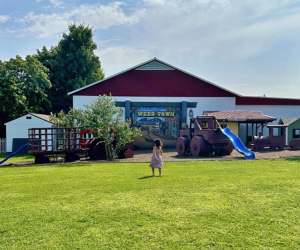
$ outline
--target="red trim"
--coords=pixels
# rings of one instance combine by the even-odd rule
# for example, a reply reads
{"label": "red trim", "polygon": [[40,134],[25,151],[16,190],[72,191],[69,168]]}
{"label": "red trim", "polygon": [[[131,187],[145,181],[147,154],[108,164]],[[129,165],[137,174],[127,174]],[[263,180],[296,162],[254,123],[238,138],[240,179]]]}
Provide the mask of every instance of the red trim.
{"label": "red trim", "polygon": [[236,97],[236,105],[300,105],[300,99],[292,99],[276,98],[258,97]]}
{"label": "red trim", "polygon": [[89,87],[75,93],[72,95],[88,96],[109,95],[110,93],[114,96],[132,96],[155,97],[235,97],[236,95],[219,87],[185,73],[178,70],[134,70],[134,69],[111,78]]}

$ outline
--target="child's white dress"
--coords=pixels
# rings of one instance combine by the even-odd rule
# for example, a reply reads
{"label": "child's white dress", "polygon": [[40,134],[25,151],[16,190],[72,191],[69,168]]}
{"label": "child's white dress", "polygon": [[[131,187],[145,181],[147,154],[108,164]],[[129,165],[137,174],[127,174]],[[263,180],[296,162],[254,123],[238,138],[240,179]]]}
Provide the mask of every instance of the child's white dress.
{"label": "child's white dress", "polygon": [[163,166],[162,158],[161,153],[161,149],[155,149],[156,151],[156,155],[157,161],[155,158],[154,154],[152,154],[151,163],[150,161],[149,167],[154,168],[162,168]]}

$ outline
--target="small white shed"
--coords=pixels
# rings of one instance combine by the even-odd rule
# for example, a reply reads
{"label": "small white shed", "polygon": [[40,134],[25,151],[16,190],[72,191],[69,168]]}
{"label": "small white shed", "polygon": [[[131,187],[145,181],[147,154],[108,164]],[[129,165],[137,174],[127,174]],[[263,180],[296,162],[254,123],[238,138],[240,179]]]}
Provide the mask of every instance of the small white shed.
{"label": "small white shed", "polygon": [[13,140],[16,139],[28,139],[28,129],[33,128],[49,128],[53,127],[53,125],[50,121],[50,115],[38,114],[31,113],[26,115],[25,115],[9,122],[5,123],[6,127],[6,151],[10,153],[11,152],[13,152]]}

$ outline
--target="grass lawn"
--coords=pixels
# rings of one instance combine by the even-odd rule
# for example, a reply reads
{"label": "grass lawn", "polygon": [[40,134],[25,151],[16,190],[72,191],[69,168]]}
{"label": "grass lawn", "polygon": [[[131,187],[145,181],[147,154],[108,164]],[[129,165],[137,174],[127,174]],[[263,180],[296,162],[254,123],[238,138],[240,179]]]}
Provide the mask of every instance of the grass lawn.
{"label": "grass lawn", "polygon": [[[2,164],[5,164],[19,162],[34,161],[35,157],[33,155],[25,154],[19,154],[14,156],[13,156],[10,158],[4,163]],[[0,154],[0,162],[6,158],[6,157],[10,155],[8,154]]]}
{"label": "grass lawn", "polygon": [[231,249],[300,249],[300,158],[291,160],[222,161],[206,162],[166,162],[162,177],[149,177],[151,172],[147,163],[130,163],[68,164],[43,166],[0,168],[1,181],[0,186],[0,249]]}

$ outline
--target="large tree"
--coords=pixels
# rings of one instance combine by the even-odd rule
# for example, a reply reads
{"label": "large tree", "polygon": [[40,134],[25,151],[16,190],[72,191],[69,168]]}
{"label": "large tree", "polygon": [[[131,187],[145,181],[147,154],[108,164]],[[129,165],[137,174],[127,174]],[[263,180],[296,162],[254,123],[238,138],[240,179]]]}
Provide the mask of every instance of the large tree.
{"label": "large tree", "polygon": [[62,109],[68,111],[72,105],[72,99],[67,94],[68,92],[85,86],[93,82],[100,80],[105,76],[101,68],[101,64],[98,56],[93,53],[97,49],[97,45],[93,39],[93,32],[91,28],[82,24],[77,24],[73,23],[69,25],[69,34],[64,33],[57,47],[52,47],[49,51],[44,47],[42,51],[37,51],[37,57],[49,70],[49,75],[52,87],[49,93],[49,99],[52,104],[52,112],[58,112]]}
{"label": "large tree", "polygon": [[17,57],[4,62],[0,61],[0,127],[0,135],[1,137],[5,135],[4,123],[17,118],[29,112],[38,113],[50,108],[50,103],[47,98],[46,92],[51,86],[47,73],[48,69],[33,56],[27,56],[24,61],[19,55]]}

